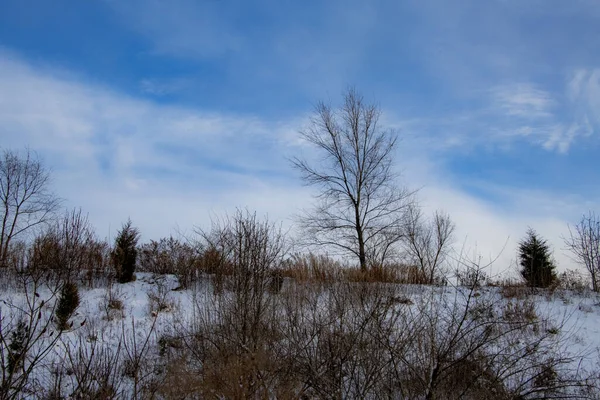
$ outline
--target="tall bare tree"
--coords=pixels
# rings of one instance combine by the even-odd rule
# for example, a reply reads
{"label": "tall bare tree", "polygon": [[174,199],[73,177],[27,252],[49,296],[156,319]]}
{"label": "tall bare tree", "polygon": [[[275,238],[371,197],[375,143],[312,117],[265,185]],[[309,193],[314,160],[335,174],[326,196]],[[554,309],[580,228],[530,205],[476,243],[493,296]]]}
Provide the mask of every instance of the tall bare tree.
{"label": "tall bare tree", "polygon": [[345,93],[343,106],[338,110],[320,101],[308,128],[300,132],[303,139],[315,147],[321,158],[313,162],[296,157],[292,159],[293,165],[301,172],[304,183],[320,188],[316,206],[311,210],[304,212],[300,219],[300,224],[308,239],[308,244],[332,247],[357,257],[363,271],[370,265],[381,264],[388,258],[401,238],[403,215],[413,196],[404,188],[397,186],[393,163],[394,151],[396,147],[396,133],[392,130],[382,129],[378,124],[381,112],[376,105],[365,103],[362,96],[351,88]]}
{"label": "tall bare tree", "polygon": [[4,150],[0,160],[0,218],[1,222],[0,241],[0,266],[5,266],[10,244],[14,238],[24,234],[34,228],[50,221],[60,204],[60,200],[49,190],[50,177],[49,172],[42,164],[35,154],[27,150],[24,156],[10,150]]}
{"label": "tall bare tree", "polygon": [[574,231],[569,227],[569,237],[564,239],[567,249],[572,253],[574,260],[585,267],[589,273],[592,281],[592,286],[594,291],[599,291],[600,287],[600,216],[590,211],[588,214],[583,216],[580,221],[575,227]]}

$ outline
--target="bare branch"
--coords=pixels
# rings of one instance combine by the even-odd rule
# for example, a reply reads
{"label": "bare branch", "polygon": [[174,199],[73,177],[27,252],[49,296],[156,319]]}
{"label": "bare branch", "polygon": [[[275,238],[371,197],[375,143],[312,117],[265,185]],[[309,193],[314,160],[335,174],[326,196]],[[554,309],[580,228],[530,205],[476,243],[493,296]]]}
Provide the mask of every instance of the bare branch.
{"label": "bare branch", "polygon": [[10,244],[14,238],[25,234],[36,227],[47,223],[51,221],[60,204],[60,199],[49,191],[50,176],[48,171],[41,163],[36,155],[27,150],[24,157],[20,157],[17,153],[5,149],[0,159],[0,219],[1,223],[0,230],[0,267],[5,267]]}
{"label": "bare branch", "polygon": [[363,98],[352,88],[345,95],[341,109],[337,110],[321,102],[317,106],[309,127],[300,132],[303,139],[315,147],[321,159],[313,163],[299,158],[292,159],[293,166],[298,169],[305,184],[318,187],[321,193],[316,197],[317,204],[298,218],[306,237],[305,244],[334,247],[346,254],[357,256],[361,268],[366,269],[368,265],[380,265],[388,259],[401,238],[403,215],[412,200],[412,193],[396,186],[396,175],[393,171],[393,155],[396,143],[395,131],[381,129],[378,125],[380,111],[377,106],[364,103]]}
{"label": "bare branch", "polygon": [[594,291],[598,291],[600,283],[600,218],[594,213],[590,211],[588,215],[584,215],[574,229],[574,232],[569,226],[569,237],[564,239],[567,248],[571,253],[575,261],[585,267],[590,275],[592,286]]}

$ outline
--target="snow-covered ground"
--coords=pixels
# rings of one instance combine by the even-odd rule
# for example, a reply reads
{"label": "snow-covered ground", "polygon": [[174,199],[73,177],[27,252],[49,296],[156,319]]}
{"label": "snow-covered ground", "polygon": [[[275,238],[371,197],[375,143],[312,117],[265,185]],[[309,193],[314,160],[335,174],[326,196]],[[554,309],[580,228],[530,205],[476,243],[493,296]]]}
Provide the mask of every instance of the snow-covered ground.
{"label": "snow-covered ground", "polygon": [[[72,327],[62,333],[59,339],[55,341],[50,331],[57,331],[51,323],[37,346],[42,349],[46,340],[53,340],[51,348],[32,374],[28,391],[23,391],[23,397],[36,397],[30,388],[41,387],[52,387],[60,376],[63,393],[70,393],[81,381],[80,372],[69,370],[69,365],[74,365],[73,359],[79,357],[83,359],[91,353],[103,350],[119,351],[120,357],[113,359],[113,368],[133,363],[137,360],[154,360],[152,371],[140,369],[139,373],[160,375],[161,353],[164,349],[164,338],[174,336],[193,321],[193,313],[216,306],[213,287],[208,276],[204,277],[190,289],[178,290],[179,286],[176,277],[169,275],[161,276],[148,273],[137,273],[137,279],[133,282],[91,289],[80,287],[80,304],[71,319]],[[552,293],[544,292],[528,295],[526,299],[534,305],[536,315],[543,321],[543,330],[556,329],[556,342],[560,344],[562,355],[569,354],[574,355],[572,368],[590,372],[600,370],[600,296],[590,291],[576,292],[558,289]],[[459,306],[467,301],[477,302],[485,299],[495,303],[499,311],[506,308],[507,303],[517,301],[501,296],[502,289],[497,287],[482,287],[473,292],[461,287],[435,287],[415,285],[396,285],[393,290],[397,295],[404,299],[398,307],[412,308],[415,313],[425,304],[440,306]],[[5,337],[26,309],[27,301],[36,301],[30,293],[15,289],[0,294],[0,311]],[[121,394],[131,391],[137,379],[132,375],[120,383]],[[52,299],[42,307],[41,321],[49,317],[54,304]],[[40,289],[35,296],[38,302],[52,296],[47,289]],[[115,380],[128,373],[113,371]],[[291,285],[290,281],[285,281],[284,288]],[[434,303],[427,303],[426,299],[433,299]],[[139,376],[140,381],[145,377]]]}

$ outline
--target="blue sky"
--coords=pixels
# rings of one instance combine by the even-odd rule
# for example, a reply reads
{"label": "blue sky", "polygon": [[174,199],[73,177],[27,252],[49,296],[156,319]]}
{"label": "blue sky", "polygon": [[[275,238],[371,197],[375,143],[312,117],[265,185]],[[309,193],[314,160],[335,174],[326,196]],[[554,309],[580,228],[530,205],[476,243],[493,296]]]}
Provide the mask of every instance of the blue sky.
{"label": "blue sky", "polygon": [[333,1],[324,2],[256,1],[34,1],[0,0],[0,147],[19,149],[29,145],[52,167],[56,189],[69,206],[81,206],[104,237],[130,215],[146,238],[158,238],[179,229],[187,232],[236,207],[248,207],[292,227],[291,215],[310,203],[311,189],[303,187],[285,157],[307,151],[297,136],[319,99],[338,104],[345,89],[352,85],[383,109],[382,123],[397,129],[401,140],[396,159],[406,185],[421,189],[420,200],[426,209],[442,208],[451,214],[459,227],[459,245],[488,259],[506,247],[499,263],[508,266],[514,259],[514,244],[530,225],[551,241],[560,265],[570,266],[559,237],[588,209],[599,211],[600,50],[600,3],[594,0],[481,0]]}

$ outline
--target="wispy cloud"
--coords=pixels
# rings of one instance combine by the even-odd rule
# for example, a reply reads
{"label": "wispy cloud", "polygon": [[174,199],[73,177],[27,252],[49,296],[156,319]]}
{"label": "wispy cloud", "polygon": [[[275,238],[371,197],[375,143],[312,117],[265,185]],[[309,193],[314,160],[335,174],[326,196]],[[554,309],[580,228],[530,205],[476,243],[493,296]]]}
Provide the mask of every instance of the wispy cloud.
{"label": "wispy cloud", "polygon": [[546,118],[554,116],[552,112],[555,106],[555,102],[549,93],[530,84],[510,84],[512,85],[497,86],[491,90],[493,105],[497,107],[509,116],[521,117],[529,119]]}
{"label": "wispy cloud", "polygon": [[[53,166],[57,190],[74,205],[84,206],[103,234],[109,224],[114,229],[130,214],[149,238],[168,234],[172,227],[206,223],[210,215],[246,206],[284,221],[310,200],[310,191],[303,187],[283,156],[303,150],[296,140],[312,101],[333,99],[334,105],[345,86],[354,84],[368,97],[379,100],[387,112],[385,124],[400,128],[399,165],[409,186],[420,187],[424,207],[447,209],[458,223],[460,239],[467,237],[469,246],[493,258],[510,236],[504,267],[514,258],[514,245],[528,225],[541,230],[560,252],[560,236],[569,221],[592,206],[581,197],[595,191],[587,181],[575,188],[570,182],[581,181],[582,171],[594,170],[583,164],[596,156],[588,149],[597,146],[599,83],[595,15],[586,1],[508,1],[459,0],[451,5],[443,0],[365,3],[356,1],[308,2],[195,2],[191,0],[122,2],[106,0],[109,12],[90,32],[106,32],[112,26],[118,34],[97,40],[101,46],[82,55],[80,46],[44,47],[42,51],[19,49],[20,43],[59,43],[64,37],[42,40],[54,30],[39,29],[36,35],[10,43],[26,58],[0,51],[0,132],[3,147],[32,146]],[[69,67],[59,72],[44,65],[46,58]],[[78,31],[76,25],[64,28],[70,35]]]}
{"label": "wispy cloud", "polygon": [[[135,0],[130,2],[106,1],[123,24],[142,36],[147,44],[147,52],[152,55],[183,60],[205,68],[218,66],[216,74],[227,79],[223,86],[229,88],[234,84],[240,89],[260,87],[269,89],[268,93],[279,95],[280,88],[307,93],[311,96],[325,94],[336,95],[350,82],[354,82],[357,72],[365,65],[364,56],[371,43],[371,33],[377,25],[377,14],[374,7],[366,3],[354,2],[351,7],[344,1],[300,3],[260,2],[252,4],[238,0],[226,6],[221,2],[199,2],[187,0],[176,0],[168,2]],[[152,78],[147,78],[149,84],[143,83],[149,91],[162,91]],[[259,98],[263,96],[262,91],[256,90],[252,95]]]}
{"label": "wispy cloud", "polygon": [[[574,71],[567,85],[567,95],[574,109],[574,112],[579,120],[579,124],[585,126],[600,126],[600,67],[593,69],[578,69]],[[587,132],[590,134],[593,132]]]}
{"label": "wispy cloud", "polygon": [[142,222],[145,233],[151,237],[167,233],[174,224],[187,225],[206,222],[211,210],[231,210],[237,206],[254,208],[277,219],[288,219],[288,208],[308,198],[308,191],[292,183],[291,173],[282,152],[290,139],[292,121],[269,121],[250,116],[207,113],[182,107],[162,106],[77,80],[56,76],[50,71],[38,71],[12,55],[3,52],[0,56],[0,91],[8,96],[0,96],[0,131],[3,147],[18,148],[28,145],[39,152],[53,169],[58,192],[76,206],[83,206],[102,229],[109,223],[114,227],[129,215]]}

